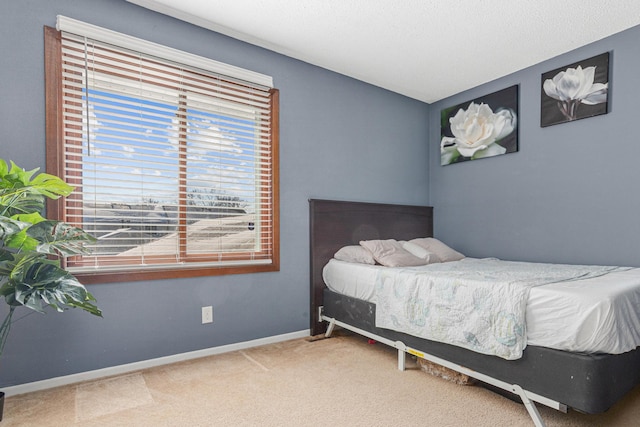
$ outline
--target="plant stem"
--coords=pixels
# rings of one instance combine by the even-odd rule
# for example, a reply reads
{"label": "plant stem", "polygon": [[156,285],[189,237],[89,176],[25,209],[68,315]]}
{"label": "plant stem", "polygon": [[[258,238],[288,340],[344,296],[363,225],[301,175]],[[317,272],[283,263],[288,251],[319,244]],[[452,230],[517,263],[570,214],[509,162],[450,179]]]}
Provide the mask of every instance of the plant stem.
{"label": "plant stem", "polygon": [[12,193],[14,194],[9,193],[9,196],[11,196],[11,200],[6,205],[6,206],[1,215],[3,216],[7,216],[7,212],[13,205],[18,199],[23,191],[19,190],[17,190]]}
{"label": "plant stem", "polygon": [[14,306],[10,306],[10,310],[2,323],[0,327],[0,355],[2,354],[11,326],[11,322],[14,311],[16,307]]}

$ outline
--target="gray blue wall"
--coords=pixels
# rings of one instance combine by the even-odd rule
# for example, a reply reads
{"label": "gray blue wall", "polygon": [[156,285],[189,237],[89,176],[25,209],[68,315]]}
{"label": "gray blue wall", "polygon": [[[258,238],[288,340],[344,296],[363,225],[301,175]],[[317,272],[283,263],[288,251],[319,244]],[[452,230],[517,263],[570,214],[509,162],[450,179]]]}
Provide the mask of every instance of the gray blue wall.
{"label": "gray blue wall", "polygon": [[[13,160],[25,168],[45,167],[45,130],[43,64],[43,25],[55,26],[55,17],[59,14],[273,76],[276,87],[281,91],[280,157],[281,201],[281,272],[273,273],[93,285],[89,286],[104,313],[104,320],[73,310],[66,313],[30,314],[15,323],[0,364],[0,387],[19,384],[91,370],[308,329],[308,314],[308,198],[328,198],[391,203],[428,204],[428,105],[143,9],[120,0],[7,0],[0,5],[0,50],[2,57],[0,68],[0,157]],[[201,325],[201,306],[214,305],[214,325]],[[2,306],[0,316],[7,312]]]}
{"label": "gray blue wall", "polygon": [[[513,74],[430,105],[429,118],[429,177],[428,186],[431,204],[435,207],[435,233],[468,256],[482,257],[493,256],[504,259],[569,263],[589,263],[640,266],[640,135],[637,131],[640,94],[640,26],[626,31]],[[439,164],[440,110],[506,88],[515,84],[520,84],[519,152],[507,155],[444,166]],[[608,114],[544,128],[540,127],[541,74],[605,52],[610,52],[610,110]]]}
{"label": "gray blue wall", "polygon": [[[15,323],[0,365],[1,387],[308,329],[308,197],[393,203],[430,204],[435,207],[435,234],[469,256],[495,256],[505,259],[563,262],[640,265],[640,198],[638,194],[640,138],[635,130],[640,92],[640,26],[429,106],[337,74],[142,9],[120,0],[10,0],[0,5],[0,50],[3,58],[0,68],[0,156],[28,168],[45,166],[44,128],[43,25],[54,26],[57,13],[273,76],[281,95],[281,272],[274,273],[91,285],[106,318],[98,319],[79,311],[27,315]],[[439,165],[440,109],[514,85],[520,84],[519,153],[443,167]],[[610,114],[540,129],[540,77],[542,73],[606,51],[611,51]],[[214,305],[214,325],[200,324],[200,306]]]}

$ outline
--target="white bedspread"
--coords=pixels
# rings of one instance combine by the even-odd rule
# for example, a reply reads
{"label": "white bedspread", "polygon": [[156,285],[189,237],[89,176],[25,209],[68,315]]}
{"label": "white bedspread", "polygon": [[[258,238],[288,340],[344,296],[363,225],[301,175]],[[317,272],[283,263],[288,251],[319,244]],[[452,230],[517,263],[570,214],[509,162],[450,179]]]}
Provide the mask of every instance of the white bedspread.
{"label": "white bedspread", "polygon": [[480,353],[494,355],[510,360],[520,358],[527,342],[525,316],[528,297],[531,288],[547,284],[597,277],[624,268],[607,266],[588,266],[511,262],[494,259],[465,259],[457,262],[430,265],[425,268],[390,269],[384,268],[377,270],[375,293],[376,299],[376,326],[395,330],[428,339],[460,346]]}

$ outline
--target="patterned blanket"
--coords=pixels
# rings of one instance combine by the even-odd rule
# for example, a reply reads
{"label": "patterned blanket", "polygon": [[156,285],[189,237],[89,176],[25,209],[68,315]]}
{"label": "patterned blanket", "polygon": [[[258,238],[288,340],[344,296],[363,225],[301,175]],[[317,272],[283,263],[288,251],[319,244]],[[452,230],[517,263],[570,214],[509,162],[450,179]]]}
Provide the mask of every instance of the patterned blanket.
{"label": "patterned blanket", "polygon": [[376,281],[376,326],[394,330],[431,340],[443,342],[466,348],[480,353],[494,355],[510,360],[520,358],[526,345],[525,309],[531,287],[563,281],[582,279],[604,275],[622,267],[549,264],[502,261],[497,259],[466,259],[459,261],[430,265],[422,268],[390,269],[381,269]]}

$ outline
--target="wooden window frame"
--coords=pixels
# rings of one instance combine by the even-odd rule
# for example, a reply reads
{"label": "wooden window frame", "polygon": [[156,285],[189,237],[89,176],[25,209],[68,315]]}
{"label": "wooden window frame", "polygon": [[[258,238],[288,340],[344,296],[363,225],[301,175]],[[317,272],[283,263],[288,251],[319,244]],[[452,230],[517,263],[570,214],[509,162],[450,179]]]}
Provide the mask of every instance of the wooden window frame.
{"label": "wooden window frame", "polygon": [[[270,132],[271,168],[273,175],[270,180],[270,187],[265,190],[271,193],[270,202],[272,238],[271,243],[272,251],[271,262],[266,264],[247,264],[208,266],[183,264],[179,267],[170,266],[150,269],[141,268],[104,271],[98,270],[91,272],[73,272],[84,283],[120,282],[225,275],[280,271],[279,216],[279,90],[270,89]],[[58,176],[65,176],[65,160],[64,143],[62,62],[61,33],[54,28],[44,26],[45,54],[45,95],[46,117],[46,168],[48,173]],[[65,207],[62,199],[47,201],[48,217],[65,221]],[[69,197],[82,197],[76,186],[76,192]],[[228,254],[232,259],[235,254]]]}

